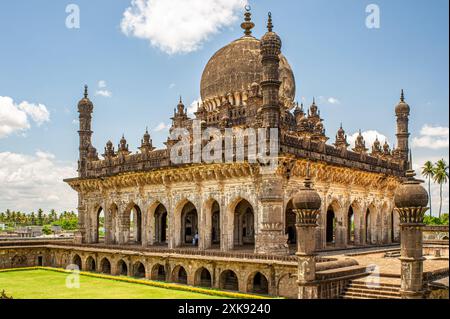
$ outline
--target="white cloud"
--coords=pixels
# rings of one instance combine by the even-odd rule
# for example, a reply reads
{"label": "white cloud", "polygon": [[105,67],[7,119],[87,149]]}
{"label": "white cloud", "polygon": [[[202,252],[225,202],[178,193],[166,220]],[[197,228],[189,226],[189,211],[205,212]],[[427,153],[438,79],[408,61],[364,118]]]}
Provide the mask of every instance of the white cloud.
{"label": "white cloud", "polygon": [[431,126],[426,124],[422,128],[420,132],[420,136],[413,138],[412,143],[413,147],[421,148],[436,149],[449,148],[449,128],[447,127],[435,126]]}
{"label": "white cloud", "polygon": [[[366,147],[370,150],[377,137],[381,144],[382,145],[384,144],[386,140],[387,140],[389,144],[389,141],[385,135],[375,130],[370,130],[362,132],[366,145]],[[348,140],[351,145],[352,149],[355,145],[355,142],[357,137],[359,134],[359,132],[357,132],[353,134],[348,136]],[[392,145],[390,145],[391,147],[392,149]]]}
{"label": "white cloud", "polygon": [[131,0],[131,6],[124,12],[121,24],[121,29],[124,34],[147,40],[155,47],[169,54],[194,52],[199,49],[205,41],[225,27],[229,27],[235,23],[239,13],[242,13],[244,7],[247,3],[247,0],[194,0],[189,1],[183,0]]}
{"label": "white cloud", "polygon": [[98,83],[98,88],[96,92],[94,93],[98,96],[106,97],[108,98],[112,96],[112,92],[111,91],[107,89],[107,84],[105,80],[100,80]]}
{"label": "white cloud", "polygon": [[156,126],[153,130],[156,132],[160,132],[166,130],[167,130],[171,127],[170,126],[162,122]]}
{"label": "white cloud", "polygon": [[34,104],[24,101],[17,105],[12,98],[0,96],[0,138],[4,138],[13,133],[24,133],[22,132],[31,128],[30,119],[39,126],[46,122],[50,121],[50,114],[45,105],[41,104]]}
{"label": "white cloud", "polygon": [[107,86],[106,81],[102,80],[101,79],[98,83],[98,88],[106,88]]}
{"label": "white cloud", "polygon": [[329,102],[327,103],[338,105],[340,104],[340,102],[337,98],[331,97],[329,97],[327,101]]}
{"label": "white cloud", "polygon": [[175,83],[171,83],[169,86],[169,89],[172,89],[176,87],[176,84]]}
{"label": "white cloud", "polygon": [[187,114],[190,116],[194,116],[194,114],[198,109],[198,104],[201,103],[201,98],[199,97],[198,99],[193,101],[187,109]]}
{"label": "white cloud", "polygon": [[106,97],[111,97],[112,95],[112,93],[110,91],[106,90],[97,90],[96,93],[96,95]]}
{"label": "white cloud", "polygon": [[19,109],[23,110],[26,114],[28,114],[32,119],[38,126],[42,125],[44,122],[48,122],[50,119],[50,114],[45,105],[41,104],[33,104],[25,101],[19,104]]}
{"label": "white cloud", "polygon": [[76,192],[63,182],[63,178],[68,178],[76,176],[76,164],[60,162],[56,160],[54,155],[43,151],[38,151],[33,155],[29,155],[7,152],[0,152],[0,184],[9,186],[3,188],[0,194],[0,211],[8,209],[26,212],[36,211],[41,208],[47,211],[53,208],[60,210],[73,210],[76,208],[77,198]]}

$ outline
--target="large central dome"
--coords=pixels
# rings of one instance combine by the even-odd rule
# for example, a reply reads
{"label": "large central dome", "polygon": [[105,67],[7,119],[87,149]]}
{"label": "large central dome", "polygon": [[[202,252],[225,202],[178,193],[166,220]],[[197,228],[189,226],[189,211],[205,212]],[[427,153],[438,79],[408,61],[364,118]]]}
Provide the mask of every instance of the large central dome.
{"label": "large central dome", "polygon": [[[209,61],[204,69],[201,81],[201,95],[202,101],[225,97],[229,94],[241,93],[250,89],[251,85],[254,83],[260,84],[262,80],[262,67],[260,51],[260,41],[252,36],[246,35],[241,38],[236,40],[217,51]],[[280,96],[282,100],[286,100],[293,101],[295,97],[295,79],[291,67],[284,56],[280,54],[280,79],[282,82],[280,89]]]}

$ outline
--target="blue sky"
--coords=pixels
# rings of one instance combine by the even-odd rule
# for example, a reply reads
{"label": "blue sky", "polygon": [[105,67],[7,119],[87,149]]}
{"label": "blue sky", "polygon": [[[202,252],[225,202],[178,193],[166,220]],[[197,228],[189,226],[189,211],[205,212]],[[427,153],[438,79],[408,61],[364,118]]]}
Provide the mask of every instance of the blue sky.
{"label": "blue sky", "polygon": [[[0,12],[0,96],[12,99],[16,109],[23,100],[33,105],[43,104],[50,115],[47,119],[27,111],[28,124],[17,125],[2,134],[0,117],[0,155],[5,165],[0,172],[0,181],[11,186],[6,195],[0,195],[0,211],[7,208],[36,209],[40,205],[45,208],[74,209],[76,205],[75,197],[60,180],[57,174],[75,176],[74,166],[78,155],[77,116],[76,107],[85,83],[89,85],[91,98],[95,106],[93,124],[93,143],[101,153],[106,142],[110,139],[117,144],[123,132],[134,152],[137,148],[147,125],[150,129],[154,143],[161,148],[168,131],[158,129],[170,124],[169,119],[181,93],[186,106],[199,98],[199,85],[202,72],[209,58],[221,47],[242,35],[240,27],[243,11],[239,0],[226,12],[203,14],[221,0],[213,0],[199,7],[198,0],[186,1],[192,16],[198,16],[202,23],[182,24],[176,6],[153,18],[172,22],[169,29],[153,25],[153,31],[141,38],[123,32],[121,25],[124,13],[131,4],[131,0],[61,1],[44,0],[36,1],[17,0],[2,2]],[[297,98],[310,105],[313,95],[317,98],[328,136],[333,140],[341,121],[350,136],[359,129],[386,136],[391,144],[395,141],[395,123],[394,110],[402,88],[412,109],[411,124],[412,137],[417,139],[414,149],[416,166],[428,159],[448,158],[448,136],[449,84],[448,1],[374,0],[303,0],[251,1],[255,37],[261,37],[265,31],[267,11],[272,11],[276,31],[283,39],[283,51],[294,71],[297,83]],[[380,7],[380,29],[366,28],[366,6],[373,3]],[[80,7],[80,29],[66,28],[66,6],[72,3]],[[177,43],[198,30],[206,34],[199,41],[175,48],[172,53],[160,43]],[[36,172],[48,169],[52,171],[47,180],[36,178]],[[45,187],[52,188],[55,193],[47,198],[42,194]],[[217,26],[218,32],[208,33],[203,30]],[[96,91],[109,91],[111,96],[97,95]],[[99,81],[104,81],[107,87],[99,88]],[[35,167],[28,162],[41,163]],[[445,204],[448,208],[448,191]]]}

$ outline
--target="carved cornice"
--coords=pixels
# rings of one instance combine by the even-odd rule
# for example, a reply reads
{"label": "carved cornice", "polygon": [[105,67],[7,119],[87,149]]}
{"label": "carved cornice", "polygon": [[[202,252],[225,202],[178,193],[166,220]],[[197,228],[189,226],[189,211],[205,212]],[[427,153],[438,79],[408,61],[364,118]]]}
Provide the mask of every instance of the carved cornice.
{"label": "carved cornice", "polygon": [[174,168],[161,169],[147,172],[137,172],[125,173],[108,177],[84,179],[80,178],[64,180],[75,190],[81,193],[110,190],[117,190],[122,188],[135,187],[141,188],[145,185],[162,185],[169,186],[174,183],[198,183],[209,180],[220,181],[237,178],[250,177],[255,177],[259,175],[259,170],[257,166],[247,163],[234,163],[230,164],[205,164]]}

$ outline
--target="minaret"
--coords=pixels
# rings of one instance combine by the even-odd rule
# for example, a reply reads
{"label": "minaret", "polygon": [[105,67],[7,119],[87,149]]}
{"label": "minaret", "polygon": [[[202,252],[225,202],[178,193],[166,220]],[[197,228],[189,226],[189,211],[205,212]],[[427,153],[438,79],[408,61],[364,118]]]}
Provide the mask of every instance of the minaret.
{"label": "minaret", "polygon": [[279,92],[281,82],[279,78],[279,68],[282,43],[280,37],[273,31],[273,27],[271,13],[269,13],[268,18],[268,26],[267,24],[268,32],[261,38],[261,51],[263,70],[263,77],[261,84],[263,100],[262,115],[262,121],[263,127],[270,128],[274,128],[279,127],[280,119]]}
{"label": "minaret", "polygon": [[79,119],[79,123],[80,127],[78,132],[79,134],[79,158],[78,167],[79,177],[86,177],[86,164],[89,154],[89,149],[91,145],[91,139],[92,135],[91,124],[93,109],[93,103],[89,100],[88,95],[88,87],[89,86],[85,85],[84,90],[84,97],[79,101],[78,105]]}
{"label": "minaret", "polygon": [[397,148],[395,151],[397,157],[404,160],[406,164],[408,160],[409,146],[409,137],[410,135],[408,126],[409,122],[410,109],[409,105],[405,101],[404,92],[402,89],[401,94],[400,103],[396,106],[395,111],[397,119],[397,135],[396,133],[397,141]]}

